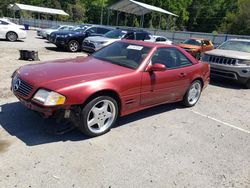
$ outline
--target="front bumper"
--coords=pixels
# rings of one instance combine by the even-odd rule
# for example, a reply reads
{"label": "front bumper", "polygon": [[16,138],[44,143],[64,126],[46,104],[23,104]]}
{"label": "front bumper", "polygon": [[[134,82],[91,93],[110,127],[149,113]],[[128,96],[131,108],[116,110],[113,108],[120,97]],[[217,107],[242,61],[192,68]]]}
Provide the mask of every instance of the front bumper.
{"label": "front bumper", "polygon": [[18,39],[25,39],[27,36],[27,32],[26,31],[22,31],[18,33]]}
{"label": "front bumper", "polygon": [[217,64],[210,62],[209,62],[211,69],[211,76],[223,77],[224,78],[235,80],[241,83],[246,83],[249,78],[250,80],[250,66],[243,66],[231,65]]}
{"label": "front bumper", "polygon": [[105,44],[98,44],[96,43],[83,41],[82,48],[83,51],[93,52],[98,50],[106,46]]}
{"label": "front bumper", "polygon": [[56,46],[67,47],[67,40],[66,42],[65,38],[57,37],[50,37],[50,42],[56,45]]}

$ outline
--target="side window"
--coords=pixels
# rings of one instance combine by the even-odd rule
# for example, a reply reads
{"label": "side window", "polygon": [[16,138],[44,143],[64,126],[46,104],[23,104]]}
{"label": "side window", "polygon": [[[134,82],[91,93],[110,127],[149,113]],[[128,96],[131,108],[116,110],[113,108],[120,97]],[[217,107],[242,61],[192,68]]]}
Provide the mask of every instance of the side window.
{"label": "side window", "polygon": [[162,37],[158,37],[157,39],[156,37],[156,42],[165,41],[166,41],[166,39]]}
{"label": "side window", "polygon": [[191,61],[183,54],[177,49],[175,48],[159,48],[154,54],[151,60],[152,64],[160,63],[165,65],[167,69],[170,69],[182,67],[192,65]]}
{"label": "side window", "polygon": [[134,33],[132,32],[127,33],[124,37],[125,39],[129,39],[134,40],[135,38]]}
{"label": "side window", "polygon": [[136,40],[145,40],[150,39],[150,38],[147,33],[141,32],[137,33],[136,34]]}
{"label": "side window", "polygon": [[92,33],[96,33],[97,28],[96,27],[92,27],[88,29],[85,31]]}
{"label": "side window", "polygon": [[210,44],[208,40],[204,40],[203,43],[203,44],[207,45],[211,45]]}
{"label": "side window", "polygon": [[104,34],[108,32],[109,31],[111,30],[104,28],[97,28],[97,33],[102,34]]}
{"label": "side window", "polygon": [[0,19],[0,25],[8,25],[10,24],[4,21],[1,21]]}

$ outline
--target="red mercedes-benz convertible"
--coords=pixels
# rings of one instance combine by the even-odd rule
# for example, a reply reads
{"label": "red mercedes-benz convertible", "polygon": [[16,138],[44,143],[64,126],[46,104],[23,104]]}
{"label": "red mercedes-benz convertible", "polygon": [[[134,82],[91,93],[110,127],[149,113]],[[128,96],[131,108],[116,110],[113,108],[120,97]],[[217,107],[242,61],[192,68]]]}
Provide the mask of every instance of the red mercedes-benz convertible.
{"label": "red mercedes-benz convertible", "polygon": [[97,136],[106,133],[115,123],[118,117],[122,116],[147,108],[161,104],[182,101],[184,105],[189,107],[195,105],[199,99],[202,90],[209,82],[210,71],[207,63],[198,61],[179,47],[168,45],[139,41],[122,40],[106,47],[85,58],[80,58],[50,61],[43,63],[23,66],[13,73],[11,88],[16,97],[27,107],[42,114],[46,117],[61,114],[70,120],[84,133],[89,136]]}

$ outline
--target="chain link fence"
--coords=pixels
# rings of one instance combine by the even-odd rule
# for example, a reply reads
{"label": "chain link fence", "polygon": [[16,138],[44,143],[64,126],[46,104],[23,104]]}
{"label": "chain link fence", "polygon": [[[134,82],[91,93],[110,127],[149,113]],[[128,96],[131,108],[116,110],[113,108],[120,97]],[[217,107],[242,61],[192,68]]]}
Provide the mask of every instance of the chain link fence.
{"label": "chain link fence", "polygon": [[[211,40],[214,44],[216,46],[231,38],[237,38],[250,39],[250,35],[241,35],[221,34],[206,33],[198,32],[178,31],[170,31],[155,29],[143,28],[139,28],[147,31],[151,33],[151,34],[158,35],[166,37],[171,40],[175,43],[178,43],[185,40],[185,39],[192,38],[206,38],[211,39]],[[53,26],[62,25],[77,25],[76,23],[72,22],[59,21],[43,20],[34,19],[20,18],[21,19],[8,18],[12,21],[18,24],[22,25],[26,24],[32,27],[41,28],[48,28]],[[128,28],[132,28],[132,27],[112,26],[110,27]]]}

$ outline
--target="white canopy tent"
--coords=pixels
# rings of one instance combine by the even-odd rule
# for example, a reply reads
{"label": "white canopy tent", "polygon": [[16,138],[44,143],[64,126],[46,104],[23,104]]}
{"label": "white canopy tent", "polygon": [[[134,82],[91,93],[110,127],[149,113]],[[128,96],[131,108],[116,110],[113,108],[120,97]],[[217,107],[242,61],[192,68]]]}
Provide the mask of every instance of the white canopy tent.
{"label": "white canopy tent", "polygon": [[33,12],[48,14],[54,15],[58,15],[69,16],[69,14],[68,14],[64,11],[60,9],[55,9],[43,7],[36,6],[23,4],[16,3],[14,4],[10,4],[8,8],[11,10],[15,11],[19,10],[23,10]]}
{"label": "white canopy tent", "polygon": [[[163,9],[162,8],[150,5],[140,2],[133,0],[122,0],[114,4],[109,7],[109,10],[113,10],[117,11],[117,20],[118,22],[118,18],[119,12],[123,12],[136,15],[141,16],[141,26],[143,27],[144,16],[145,14],[153,12],[153,11],[169,15],[169,16],[173,16],[177,17],[179,16],[175,14]],[[108,17],[108,23],[109,21],[109,15]]]}

